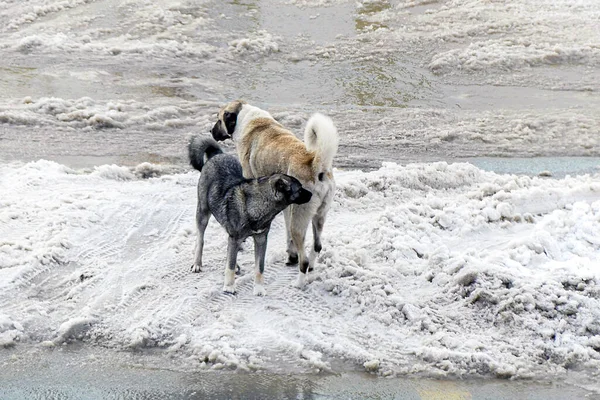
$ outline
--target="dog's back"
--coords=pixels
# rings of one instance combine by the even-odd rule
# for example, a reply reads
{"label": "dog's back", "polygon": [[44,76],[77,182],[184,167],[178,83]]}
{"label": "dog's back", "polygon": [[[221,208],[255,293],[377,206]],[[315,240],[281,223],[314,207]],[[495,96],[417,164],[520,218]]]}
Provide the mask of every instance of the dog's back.
{"label": "dog's back", "polygon": [[277,173],[289,174],[299,179],[304,184],[315,183],[319,178],[320,174],[331,176],[333,158],[337,151],[338,141],[337,131],[329,118],[320,114],[316,114],[308,121],[305,132],[305,143],[288,130],[270,118],[258,118],[251,121],[243,135],[238,147],[238,153],[243,164],[245,175],[249,177],[254,177]]}

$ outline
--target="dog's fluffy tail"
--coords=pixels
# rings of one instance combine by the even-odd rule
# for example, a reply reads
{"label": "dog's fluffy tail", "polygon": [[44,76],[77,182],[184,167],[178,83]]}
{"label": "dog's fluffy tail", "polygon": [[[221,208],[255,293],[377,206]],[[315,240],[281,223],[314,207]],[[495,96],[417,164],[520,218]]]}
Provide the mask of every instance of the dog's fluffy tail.
{"label": "dog's fluffy tail", "polygon": [[331,170],[333,159],[337,152],[339,140],[337,129],[330,118],[320,113],[316,113],[307,122],[304,135],[304,141],[305,145],[308,150],[316,152],[321,161],[324,170]]}
{"label": "dog's fluffy tail", "polygon": [[211,138],[206,136],[196,136],[191,137],[188,147],[188,153],[191,165],[197,170],[201,171],[205,163],[214,156],[223,152],[217,142]]}

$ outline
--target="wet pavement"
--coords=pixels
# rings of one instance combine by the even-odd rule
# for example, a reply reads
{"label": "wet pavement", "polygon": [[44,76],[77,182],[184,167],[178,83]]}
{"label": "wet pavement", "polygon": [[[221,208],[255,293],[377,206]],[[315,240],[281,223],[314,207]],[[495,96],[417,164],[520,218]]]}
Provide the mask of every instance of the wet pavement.
{"label": "wet pavement", "polygon": [[47,400],[58,400],[133,399],[137,400],[196,399],[288,399],[311,400],[339,399],[474,400],[512,400],[517,399],[540,400],[593,399],[597,394],[571,384],[522,380],[516,381],[492,379],[431,379],[419,377],[380,377],[366,373],[316,374],[277,374],[203,371],[197,370],[184,371],[173,369],[155,368],[143,355],[127,354],[128,361],[116,357],[109,363],[86,350],[81,355],[76,351],[58,351],[38,352],[34,359],[30,356],[22,358],[14,353],[11,359],[3,361],[0,371],[0,398],[14,400],[42,399]]}

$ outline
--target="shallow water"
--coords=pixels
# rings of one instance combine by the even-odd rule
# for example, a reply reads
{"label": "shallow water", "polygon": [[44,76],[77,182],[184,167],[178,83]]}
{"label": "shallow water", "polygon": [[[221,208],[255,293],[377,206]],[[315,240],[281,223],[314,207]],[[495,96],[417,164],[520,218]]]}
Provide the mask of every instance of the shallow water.
{"label": "shallow water", "polygon": [[600,172],[600,158],[596,157],[546,157],[524,158],[496,158],[483,157],[463,160],[485,170],[492,171],[503,174],[538,175],[548,177],[562,178],[567,175],[590,174],[595,174]]}
{"label": "shallow water", "polygon": [[513,382],[505,380],[460,380],[412,378],[381,378],[366,373],[350,372],[339,374],[277,374],[217,372],[208,372],[199,370],[181,371],[174,364],[169,368],[153,367],[154,364],[167,364],[155,357],[130,354],[113,354],[107,358],[105,353],[95,353],[84,350],[66,350],[58,349],[38,352],[22,356],[13,354],[12,360],[5,362],[0,373],[0,397],[13,400],[38,399],[54,400],[134,399],[139,400],[170,399],[284,399],[320,400],[329,399],[412,399],[418,400],[449,399],[463,400],[494,399],[499,400],[521,398],[535,400],[584,399],[591,393],[572,384],[547,382]]}
{"label": "shallow water", "polygon": [[[188,133],[208,133],[220,104],[239,97],[268,110],[298,135],[309,114],[318,111],[331,114],[342,136],[337,164],[341,168],[377,168],[382,161],[423,162],[481,157],[523,157],[598,156],[600,152],[600,71],[594,29],[597,13],[592,0],[573,7],[568,1],[536,7],[527,0],[508,5],[489,3],[457,3],[448,8],[445,1],[359,1],[275,0],[168,2],[154,4],[132,1],[123,4],[110,0],[89,3],[70,0],[53,9],[32,11],[35,4],[10,4],[0,16],[0,47],[6,56],[0,59],[0,160],[66,159],[77,157],[133,164],[150,155],[163,162],[186,165],[184,150]],[[93,102],[50,109],[47,98],[68,99],[89,98]],[[577,21],[580,30],[574,31],[566,21]],[[535,17],[537,26],[522,22]],[[108,116],[118,122],[102,123]]]}

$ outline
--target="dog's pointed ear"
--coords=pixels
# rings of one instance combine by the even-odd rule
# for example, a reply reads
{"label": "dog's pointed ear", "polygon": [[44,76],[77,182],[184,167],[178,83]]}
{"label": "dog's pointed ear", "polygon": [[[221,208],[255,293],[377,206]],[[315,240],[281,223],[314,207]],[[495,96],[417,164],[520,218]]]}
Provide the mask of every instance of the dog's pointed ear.
{"label": "dog's pointed ear", "polygon": [[225,111],[223,115],[223,121],[224,121],[227,132],[230,136],[232,136],[236,126],[237,122],[237,118],[238,114],[233,112]]}
{"label": "dog's pointed ear", "polygon": [[276,191],[283,193],[287,193],[290,189],[290,185],[284,177],[279,176],[276,179],[274,187]]}

